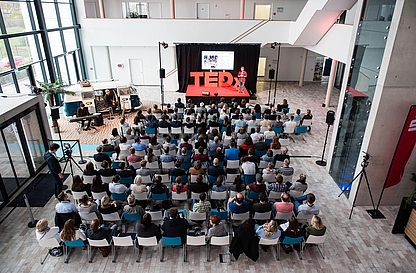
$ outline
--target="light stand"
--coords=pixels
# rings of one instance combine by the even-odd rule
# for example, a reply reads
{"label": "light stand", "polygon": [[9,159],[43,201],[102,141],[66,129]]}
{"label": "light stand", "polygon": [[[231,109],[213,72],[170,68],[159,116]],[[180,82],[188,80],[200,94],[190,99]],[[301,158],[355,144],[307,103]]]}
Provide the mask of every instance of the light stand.
{"label": "light stand", "polygon": [[[65,160],[66,162],[64,167],[62,171],[62,173],[64,173],[66,168],[69,162],[72,177],[74,176],[73,171],[72,161],[77,167],[78,167],[81,172],[83,172],[82,168],[79,166],[77,162],[73,159],[72,154],[72,148],[69,143],[65,143],[64,146],[65,147],[64,154],[66,155]],[[80,164],[82,164],[81,162],[80,160]]]}
{"label": "light stand", "polygon": [[159,48],[159,68],[160,66],[159,73],[160,77],[161,93],[161,107],[163,111],[164,103],[164,91],[163,80],[165,77],[165,71],[166,70],[162,69],[161,56],[161,46],[165,49],[169,48],[168,47],[168,44],[164,42],[158,42]]}
{"label": "light stand", "polygon": [[324,159],[325,150],[327,143],[327,139],[329,131],[329,129],[331,125],[332,124],[328,123],[326,134],[325,141],[322,154],[321,160],[316,161],[316,164],[320,166],[326,166],[327,164],[326,160],[325,162]]}
{"label": "light stand", "polygon": [[271,46],[272,49],[275,49],[276,45],[278,46],[278,54],[277,58],[276,71],[275,86],[273,102],[273,105],[275,105],[276,93],[277,87],[278,75],[279,69],[280,55],[281,43],[274,42]]}

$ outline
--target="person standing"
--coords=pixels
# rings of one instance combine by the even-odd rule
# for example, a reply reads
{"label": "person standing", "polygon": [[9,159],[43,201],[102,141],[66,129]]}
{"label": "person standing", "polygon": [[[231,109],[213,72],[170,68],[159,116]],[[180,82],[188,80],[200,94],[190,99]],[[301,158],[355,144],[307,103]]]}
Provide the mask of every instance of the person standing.
{"label": "person standing", "polygon": [[241,68],[241,72],[240,70],[238,74],[239,84],[239,89],[238,93],[244,93],[244,88],[246,80],[247,74],[246,70],[245,72],[244,70],[244,66],[242,66]]}
{"label": "person standing", "polygon": [[63,177],[62,170],[60,164],[56,155],[57,150],[60,148],[59,144],[53,143],[50,146],[48,151],[44,154],[44,158],[47,163],[50,172],[55,181],[55,197],[58,198],[58,196],[62,191],[63,190],[67,189],[68,187],[63,185],[63,180],[62,182]]}

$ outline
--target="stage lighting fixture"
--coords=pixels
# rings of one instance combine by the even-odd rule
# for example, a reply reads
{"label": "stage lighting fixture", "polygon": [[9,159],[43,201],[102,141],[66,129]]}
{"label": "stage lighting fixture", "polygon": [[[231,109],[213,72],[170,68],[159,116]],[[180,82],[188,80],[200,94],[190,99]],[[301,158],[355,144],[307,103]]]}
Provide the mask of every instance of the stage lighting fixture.
{"label": "stage lighting fixture", "polygon": [[168,44],[164,42],[162,42],[161,45],[164,49],[167,49],[168,48]]}

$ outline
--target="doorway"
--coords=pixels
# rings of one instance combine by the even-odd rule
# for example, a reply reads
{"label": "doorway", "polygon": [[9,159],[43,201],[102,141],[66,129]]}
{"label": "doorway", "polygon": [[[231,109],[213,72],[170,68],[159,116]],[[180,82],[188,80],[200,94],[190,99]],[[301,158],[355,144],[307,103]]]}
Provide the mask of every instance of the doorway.
{"label": "doorway", "polygon": [[143,70],[142,59],[129,59],[129,60],[130,80],[132,84],[137,85],[144,85],[143,74]]}
{"label": "doorway", "polygon": [[150,2],[148,3],[149,11],[149,18],[158,18],[158,19],[162,18],[161,3],[159,2]]}
{"label": "doorway", "polygon": [[209,3],[197,3],[197,19],[209,19]]}
{"label": "doorway", "polygon": [[261,57],[259,58],[258,67],[258,75],[256,76],[261,77],[265,77],[266,63],[267,58],[265,57]]}
{"label": "doorway", "polygon": [[272,6],[271,4],[255,4],[255,7],[254,20],[270,20],[271,16],[271,12]]}
{"label": "doorway", "polygon": [[86,18],[99,18],[98,16],[97,7],[95,2],[85,2],[86,14]]}

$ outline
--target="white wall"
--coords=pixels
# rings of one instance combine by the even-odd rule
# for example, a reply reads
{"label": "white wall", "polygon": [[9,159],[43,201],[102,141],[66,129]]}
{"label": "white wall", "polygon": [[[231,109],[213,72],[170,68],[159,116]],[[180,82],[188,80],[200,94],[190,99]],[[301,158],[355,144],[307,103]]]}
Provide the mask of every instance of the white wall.
{"label": "white wall", "polygon": [[240,11],[240,0],[228,0],[224,1],[214,0],[175,0],[175,17],[179,19],[182,18],[190,19],[188,18],[196,19],[197,17],[196,7],[197,3],[209,3],[209,19],[239,19]]}
{"label": "white wall", "polygon": [[[272,4],[272,15],[271,20],[290,20],[295,21],[299,15],[308,0],[245,0],[245,19],[254,19],[255,4]],[[277,7],[283,7],[283,12],[277,14]]]}
{"label": "white wall", "polygon": [[346,11],[346,15],[345,24],[348,24],[353,25],[354,21],[354,16],[355,18],[356,10],[358,5],[356,2],[353,7],[349,10]]}

